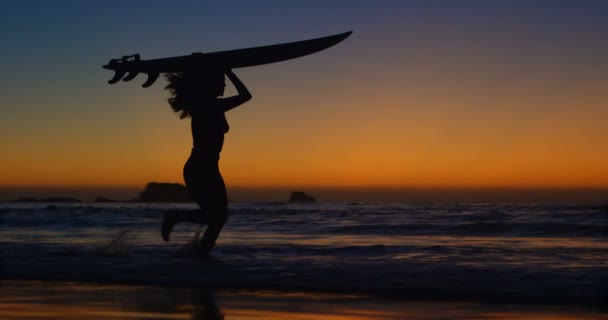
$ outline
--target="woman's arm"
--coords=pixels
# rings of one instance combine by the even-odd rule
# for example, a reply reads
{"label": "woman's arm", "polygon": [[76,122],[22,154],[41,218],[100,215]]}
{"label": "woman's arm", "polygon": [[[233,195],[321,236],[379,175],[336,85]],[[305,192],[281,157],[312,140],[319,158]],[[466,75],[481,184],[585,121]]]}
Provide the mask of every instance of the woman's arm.
{"label": "woman's arm", "polygon": [[226,72],[226,76],[228,77],[235,87],[238,93],[238,95],[231,97],[223,99],[224,107],[224,112],[228,111],[248,101],[253,97],[246,87],[236,75],[230,70]]}

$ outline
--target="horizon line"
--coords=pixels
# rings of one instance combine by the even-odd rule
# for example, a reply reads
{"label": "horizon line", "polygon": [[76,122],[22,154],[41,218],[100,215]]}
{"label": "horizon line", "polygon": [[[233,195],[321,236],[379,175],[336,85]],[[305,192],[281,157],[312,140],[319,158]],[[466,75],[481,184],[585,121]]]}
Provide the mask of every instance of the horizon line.
{"label": "horizon line", "polygon": [[[227,188],[231,202],[286,202],[291,192],[300,191],[309,194],[321,202],[435,202],[458,203],[579,203],[608,204],[608,187],[452,187],[305,187],[244,187],[234,186]],[[0,201],[8,202],[24,198],[48,199],[53,198],[71,198],[86,202],[101,198],[109,199],[121,202],[138,199],[145,186],[131,187],[52,187],[46,186],[40,187],[12,187],[0,186]]]}

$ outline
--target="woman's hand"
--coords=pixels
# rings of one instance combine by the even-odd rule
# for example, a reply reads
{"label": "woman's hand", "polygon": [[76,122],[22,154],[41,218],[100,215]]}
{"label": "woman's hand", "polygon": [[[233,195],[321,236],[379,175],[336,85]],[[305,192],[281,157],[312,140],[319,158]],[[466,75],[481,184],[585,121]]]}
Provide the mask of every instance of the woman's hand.
{"label": "woman's hand", "polygon": [[252,96],[246,87],[231,69],[228,69],[225,73],[230,80],[232,82],[238,93],[238,95],[229,98],[223,99],[225,104],[224,107],[224,111],[227,111],[236,107],[250,100]]}

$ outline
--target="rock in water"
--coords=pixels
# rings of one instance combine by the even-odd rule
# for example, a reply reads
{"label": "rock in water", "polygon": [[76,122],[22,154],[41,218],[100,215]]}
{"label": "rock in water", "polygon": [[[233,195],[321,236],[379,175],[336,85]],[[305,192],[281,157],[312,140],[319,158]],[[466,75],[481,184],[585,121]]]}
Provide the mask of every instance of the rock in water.
{"label": "rock in water", "polygon": [[152,182],[147,185],[144,191],[140,193],[139,201],[146,202],[191,202],[192,198],[186,187],[184,185],[175,183],[156,183]]}
{"label": "rock in water", "polygon": [[290,203],[316,203],[317,201],[315,198],[309,195],[304,192],[299,191],[296,191],[292,192],[288,201]]}

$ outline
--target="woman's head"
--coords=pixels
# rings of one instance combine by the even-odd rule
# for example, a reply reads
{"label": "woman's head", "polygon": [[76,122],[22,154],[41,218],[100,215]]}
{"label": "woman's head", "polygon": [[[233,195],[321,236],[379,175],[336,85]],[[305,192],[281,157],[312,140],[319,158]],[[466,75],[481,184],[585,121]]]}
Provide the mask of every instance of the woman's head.
{"label": "woman's head", "polygon": [[185,118],[191,116],[191,109],[197,105],[203,104],[224,94],[225,82],[223,71],[206,69],[205,71],[191,71],[179,73],[172,73],[165,75],[169,83],[165,88],[171,92],[171,96],[168,100],[173,110],[180,113],[180,118]]}

